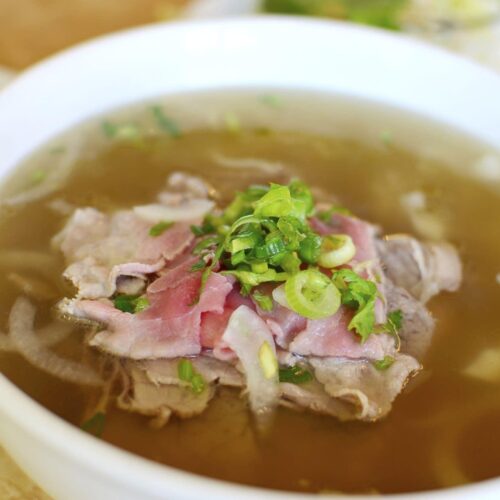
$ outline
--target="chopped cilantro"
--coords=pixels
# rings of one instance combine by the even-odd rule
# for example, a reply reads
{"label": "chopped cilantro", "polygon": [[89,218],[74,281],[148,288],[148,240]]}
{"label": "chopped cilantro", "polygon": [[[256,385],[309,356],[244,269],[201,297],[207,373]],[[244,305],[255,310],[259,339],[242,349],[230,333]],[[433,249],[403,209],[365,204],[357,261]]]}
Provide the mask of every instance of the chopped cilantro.
{"label": "chopped cilantro", "polygon": [[138,313],[146,309],[150,305],[148,299],[144,296],[135,296],[119,294],[113,300],[115,308],[120,310],[120,311],[133,314]]}
{"label": "chopped cilantro", "polygon": [[391,312],[387,316],[387,321],[385,326],[388,332],[392,334],[397,335],[402,326],[403,322],[403,314],[401,310],[396,310]]}
{"label": "chopped cilantro", "polygon": [[176,138],[180,137],[182,134],[177,124],[170,118],[164,113],[163,109],[159,106],[152,106],[152,112],[154,117],[159,127],[164,131],[168,133],[171,137]]}
{"label": "chopped cilantro", "polygon": [[191,270],[191,272],[195,272],[203,270],[206,266],[206,263],[203,258],[200,258],[196,263],[192,265]]}
{"label": "chopped cilantro", "polygon": [[369,335],[374,333],[375,321],[375,304],[378,293],[377,287],[372,281],[366,280],[350,269],[341,269],[333,274],[332,279],[341,293],[342,303],[356,311],[351,321],[348,326],[350,330],[354,330],[360,335],[362,342],[366,341]]}
{"label": "chopped cilantro", "polygon": [[172,227],[173,223],[174,222],[161,221],[150,228],[149,233],[150,237],[157,237],[161,235],[167,230]]}
{"label": "chopped cilantro", "polygon": [[351,212],[346,208],[340,206],[332,205],[329,209],[322,211],[318,212],[316,215],[320,220],[328,224],[331,220],[333,215],[337,213],[339,214],[346,215],[351,215]]}
{"label": "chopped cilantro", "polygon": [[272,311],[273,307],[273,301],[271,297],[271,296],[265,294],[257,290],[251,295],[260,308],[265,311]]}
{"label": "chopped cilantro", "polygon": [[279,368],[279,381],[288,383],[299,384],[306,383],[313,380],[313,375],[308,370],[298,365],[285,368]]}
{"label": "chopped cilantro", "polygon": [[378,360],[373,362],[374,367],[378,370],[383,371],[388,369],[395,361],[394,357],[389,356],[385,356],[382,360]]}
{"label": "chopped cilantro", "polygon": [[81,429],[88,433],[93,435],[96,437],[101,437],[103,433],[106,419],[106,414],[102,412],[98,412],[87,420],[81,425]]}

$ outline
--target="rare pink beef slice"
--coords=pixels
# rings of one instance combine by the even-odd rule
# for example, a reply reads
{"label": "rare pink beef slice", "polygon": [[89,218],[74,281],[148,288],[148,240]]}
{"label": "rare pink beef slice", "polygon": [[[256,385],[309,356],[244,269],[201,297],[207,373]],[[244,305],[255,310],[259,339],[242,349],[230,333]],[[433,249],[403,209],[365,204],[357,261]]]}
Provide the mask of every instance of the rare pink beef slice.
{"label": "rare pink beef slice", "polygon": [[232,313],[243,304],[253,311],[255,308],[250,298],[242,296],[236,286],[228,295],[222,312],[213,311],[205,312],[202,315],[200,336],[202,348],[213,350],[213,354],[216,358],[226,361],[235,359],[236,355],[222,338]]}
{"label": "rare pink beef slice", "polygon": [[180,254],[191,244],[194,238],[188,223],[178,222],[157,236],[150,235],[151,224],[139,218],[131,211],[121,211],[111,216],[102,213],[92,208],[77,209],[63,229],[54,239],[54,244],[61,249],[69,265],[63,275],[72,282],[78,290],[78,297],[91,299],[109,297],[115,292],[117,281],[121,275],[141,278],[151,273],[155,273]]}
{"label": "rare pink beef slice", "polygon": [[201,352],[200,331],[202,314],[207,312],[222,313],[226,299],[233,286],[231,280],[217,273],[211,273],[197,302],[201,281],[201,272],[191,272],[193,258],[186,261],[171,269],[149,286],[147,296],[150,303],[148,308],[137,314],[126,313],[114,308],[111,302],[107,300],[92,301],[84,300],[78,301],[74,307],[78,315],[105,324],[106,328],[94,336],[90,344],[112,354],[134,359],[152,359],[196,355]]}
{"label": "rare pink beef slice", "polygon": [[391,355],[395,353],[394,339],[386,334],[371,334],[363,344],[358,335],[348,329],[348,325],[352,317],[352,312],[345,307],[341,307],[335,315],[319,320],[307,320],[307,326],[304,331],[298,334],[290,344],[289,349],[292,353],[304,356],[333,357],[340,357],[352,359],[367,359],[378,360],[382,359],[387,355]]}

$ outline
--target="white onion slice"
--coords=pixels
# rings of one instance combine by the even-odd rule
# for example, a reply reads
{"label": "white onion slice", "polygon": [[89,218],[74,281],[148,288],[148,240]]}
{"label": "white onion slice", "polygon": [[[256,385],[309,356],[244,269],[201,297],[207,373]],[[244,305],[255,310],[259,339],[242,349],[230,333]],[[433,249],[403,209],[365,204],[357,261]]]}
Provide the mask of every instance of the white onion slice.
{"label": "white onion slice", "polygon": [[102,385],[102,380],[93,370],[86,366],[71,360],[64,359],[47,349],[36,335],[33,328],[36,308],[26,298],[20,297],[16,301],[11,311],[9,319],[9,327],[10,337],[17,351],[30,363],[41,370],[63,380],[83,385],[90,385],[95,386]]}
{"label": "white onion slice", "polygon": [[132,208],[135,214],[142,219],[153,224],[163,221],[169,222],[190,221],[201,219],[214,207],[214,203],[206,199],[192,199],[175,206],[170,206],[159,204],[153,204],[138,206]]}

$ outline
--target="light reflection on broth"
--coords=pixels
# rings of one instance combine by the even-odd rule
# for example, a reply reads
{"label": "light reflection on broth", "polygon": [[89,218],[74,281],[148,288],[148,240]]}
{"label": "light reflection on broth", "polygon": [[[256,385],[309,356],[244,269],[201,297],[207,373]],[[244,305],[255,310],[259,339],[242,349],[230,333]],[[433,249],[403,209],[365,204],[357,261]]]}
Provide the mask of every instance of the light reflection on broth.
{"label": "light reflection on broth", "polygon": [[[404,193],[424,192],[429,210],[443,225],[446,238],[458,246],[465,265],[464,284],[458,293],[442,295],[429,303],[438,323],[432,347],[424,361],[425,370],[396,401],[390,415],[378,424],[340,423],[331,418],[279,409],[272,433],[264,440],[255,434],[246,405],[236,392],[224,388],[202,416],[186,421],[173,420],[162,430],[152,430],[144,417],[110,409],[102,439],[154,460],[208,476],[265,487],[299,491],[402,492],[432,489],[485,479],[500,474],[500,381],[487,383],[461,374],[484,348],[500,347],[500,329],[496,316],[500,295],[500,287],[494,278],[500,270],[500,232],[496,215],[500,212],[500,200],[496,186],[482,184],[470,175],[472,167],[463,176],[454,172],[461,162],[472,166],[482,153],[482,147],[436,127],[394,112],[350,102],[302,95],[263,100],[261,94],[181,97],[168,102],[167,108],[183,130],[197,128],[174,139],[167,134],[143,139],[111,140],[103,137],[100,127],[84,125],[89,140],[77,165],[62,188],[34,203],[3,209],[0,226],[0,315],[3,326],[19,290],[15,280],[7,278],[12,273],[26,275],[27,271],[1,259],[3,250],[50,251],[50,239],[63,225],[64,217],[48,207],[48,201],[61,199],[74,206],[91,205],[104,210],[148,202],[163,187],[169,171],[182,170],[200,175],[218,189],[223,200],[249,183],[280,179],[280,165],[288,166],[306,182],[334,195],[359,216],[382,225],[385,233],[414,232],[409,213],[401,208],[400,197]],[[92,394],[83,389],[56,380],[32,368],[16,354],[0,354],[0,369],[27,393],[65,419],[80,425]],[[32,173],[53,166],[65,152],[52,150],[38,155],[27,168],[33,172],[15,176],[7,183],[7,192],[38,182]],[[151,112],[140,115],[118,114],[115,122],[137,123],[141,130],[152,131]],[[77,327],[73,336],[57,347],[58,352],[77,357],[83,330]],[[57,298],[37,302],[39,323],[47,322]],[[58,277],[64,266],[60,258],[52,281],[62,297],[65,290]],[[394,144],[412,144],[421,154],[409,153]],[[37,268],[32,275],[47,281],[47,274]]]}

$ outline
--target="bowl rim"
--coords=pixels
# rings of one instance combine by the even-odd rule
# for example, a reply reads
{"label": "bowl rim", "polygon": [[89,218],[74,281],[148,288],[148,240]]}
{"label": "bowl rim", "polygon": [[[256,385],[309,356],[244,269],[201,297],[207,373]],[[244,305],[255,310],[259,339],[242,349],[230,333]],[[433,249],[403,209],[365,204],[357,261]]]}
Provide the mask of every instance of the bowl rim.
{"label": "bowl rim", "polygon": [[[294,498],[306,500],[313,500],[318,495],[282,492],[231,483],[201,476],[152,462],[89,436],[50,412],[30,398],[2,375],[0,375],[0,418],[7,416],[34,439],[56,450],[61,454],[73,457],[95,472],[106,470],[107,476],[128,484],[144,484],[148,492],[178,493],[176,486],[182,483],[198,493],[202,492],[207,499],[218,499],[225,495],[244,499],[253,500],[262,495],[277,499]],[[488,88],[495,83],[500,89],[500,78],[496,73],[473,62],[426,43],[419,42],[407,36],[395,35],[380,30],[326,20],[301,19],[285,16],[249,17],[223,20],[181,21],[135,28],[97,38],[66,50],[39,63],[22,73],[0,92],[0,111],[10,99],[15,99],[41,77],[58,66],[62,67],[74,58],[91,54],[110,44],[125,44],[129,40],[165,32],[171,33],[202,28],[216,31],[278,29],[308,32],[331,30],[354,37],[368,38],[384,45],[397,42],[398,47],[430,56],[440,62],[445,61],[488,82]],[[493,490],[500,491],[500,479],[491,479],[460,487],[416,493],[389,495],[383,496],[396,500],[407,500],[425,498],[466,498]],[[134,476],[121,474],[117,471],[134,468]],[[0,170],[10,170],[9,160],[3,166],[0,158]],[[366,499],[365,495],[354,495],[352,499]],[[500,110],[500,99],[491,109]],[[495,122],[500,133],[500,117]],[[0,115],[0,131],[4,124]],[[490,134],[490,142],[494,141],[494,134]],[[22,420],[16,419],[19,414],[24,415]]]}

